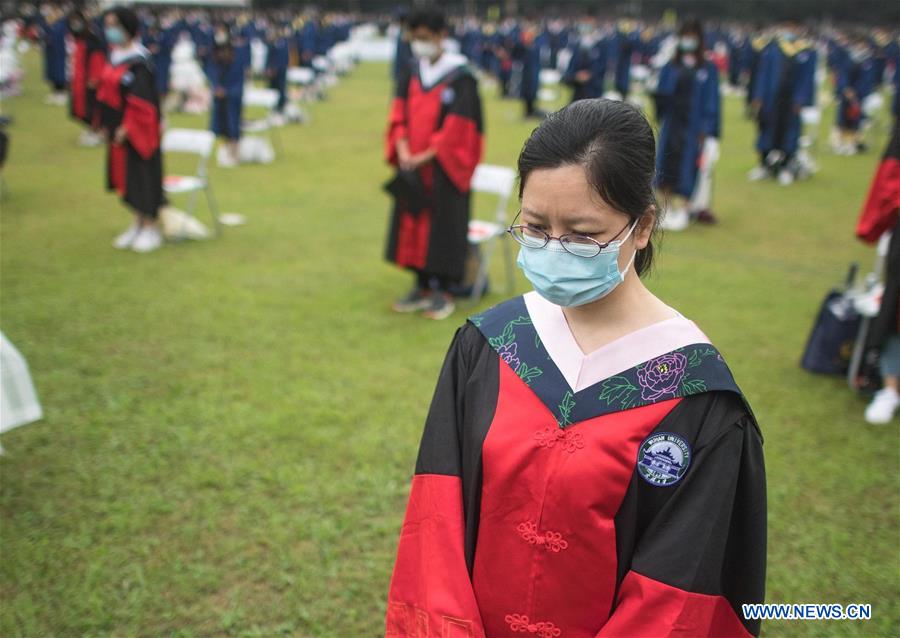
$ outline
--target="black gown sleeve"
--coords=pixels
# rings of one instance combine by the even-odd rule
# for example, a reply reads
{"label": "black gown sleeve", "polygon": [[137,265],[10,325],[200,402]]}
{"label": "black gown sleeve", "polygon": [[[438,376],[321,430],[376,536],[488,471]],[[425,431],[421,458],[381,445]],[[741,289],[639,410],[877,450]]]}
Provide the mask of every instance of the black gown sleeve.
{"label": "black gown sleeve", "polygon": [[477,370],[483,350],[477,340],[484,341],[474,328],[468,324],[456,332],[443,365],[425,424],[388,595],[386,635],[399,638],[426,635],[449,635],[460,630],[462,635],[483,636],[484,632],[466,558],[466,513],[464,503],[464,478],[469,472],[467,457],[472,444],[468,428],[471,421],[474,397],[469,394],[479,381]]}
{"label": "black gown sleeve", "polygon": [[673,487],[654,486],[635,474],[617,518],[617,529],[627,530],[617,540],[620,568],[618,595],[611,617],[597,637],[628,635],[663,637],[679,635],[714,638],[757,636],[760,630],[759,621],[744,620],[741,605],[764,601],[766,562],[766,487],[762,437],[754,419],[735,394],[727,393],[706,393],[685,399],[655,430],[675,433],[694,442],[692,462],[682,481]]}

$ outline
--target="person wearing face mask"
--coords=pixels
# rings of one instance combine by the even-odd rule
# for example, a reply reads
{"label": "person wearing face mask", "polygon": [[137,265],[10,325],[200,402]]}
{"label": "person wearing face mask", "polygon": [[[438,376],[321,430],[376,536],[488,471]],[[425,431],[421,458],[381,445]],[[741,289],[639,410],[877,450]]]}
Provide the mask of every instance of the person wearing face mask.
{"label": "person wearing face mask", "polygon": [[748,179],[755,181],[777,176],[779,183],[785,186],[792,185],[800,168],[795,160],[802,128],[800,114],[802,107],[814,105],[816,93],[815,72],[817,61],[817,53],[811,42],[798,38],[795,25],[788,23],[777,29],[775,37],[762,49],[751,92],[751,109],[758,123],[758,132],[756,147],[760,157],[760,164],[749,172]]}
{"label": "person wearing face mask", "polygon": [[527,140],[518,159],[520,215],[508,231],[521,246],[519,264],[535,289],[470,318],[455,334],[443,365],[424,427],[387,601],[386,636],[412,637],[426,622],[436,635],[511,636],[523,632],[550,636],[715,638],[759,635],[760,622],[743,618],[740,605],[764,601],[766,555],[766,491],[762,433],[722,356],[698,326],[651,293],[641,280],[653,263],[657,207],[654,194],[655,146],[652,128],[637,107],[625,102],[597,99],[576,101],[545,119]]}
{"label": "person wearing face mask", "polygon": [[444,320],[455,308],[451,291],[464,277],[468,248],[467,236],[470,206],[470,181],[482,154],[482,114],[477,82],[463,55],[442,50],[447,27],[442,14],[434,10],[422,10],[410,15],[411,50],[417,62],[398,79],[389,117],[386,145],[386,160],[398,170],[397,180],[414,186],[412,190],[421,196],[404,195],[392,188],[394,203],[386,250],[386,259],[414,273],[415,282],[409,294],[393,304],[396,312],[424,311],[425,317]]}
{"label": "person wearing face mask", "polygon": [[573,91],[571,101],[601,97],[604,91],[604,85],[608,60],[609,40],[599,35],[595,25],[585,22],[580,30],[581,34],[563,77],[563,82],[572,87]]}
{"label": "person wearing face mask", "polygon": [[83,146],[96,146],[102,143],[102,137],[100,133],[100,110],[96,104],[96,93],[106,62],[106,48],[90,21],[81,10],[74,10],[69,17],[69,29],[74,42],[71,58],[71,77],[69,85],[70,116],[86,125],[80,141]]}
{"label": "person wearing face mask", "polygon": [[[657,115],[660,126],[657,156],[657,185],[668,206],[662,222],[666,230],[684,230],[691,221],[687,203],[694,192],[697,181],[698,164],[708,139],[718,139],[721,125],[721,102],[717,69],[713,63],[706,60],[702,27],[698,21],[687,21],[679,28],[677,48],[673,59],[662,68],[655,95]],[[700,220],[706,222],[715,221],[708,212]]]}
{"label": "person wearing face mask", "polygon": [[852,43],[846,56],[842,57],[836,69],[835,93],[838,104],[836,112],[840,141],[836,152],[843,155],[852,155],[863,149],[860,134],[860,125],[864,117],[862,105],[864,101],[876,88],[876,73],[875,62],[867,42],[863,37],[857,37]]}
{"label": "person wearing face mask", "polygon": [[110,49],[109,64],[105,67],[100,80],[97,99],[101,105],[101,122],[108,139],[108,189],[116,191],[135,216],[134,224],[114,240],[114,247],[121,249],[131,249],[137,252],[149,252],[161,247],[163,240],[157,221],[159,208],[163,205],[160,108],[159,96],[149,52],[139,43],[139,18],[130,8],[116,7],[107,12],[104,17],[104,34]]}
{"label": "person wearing face mask", "polygon": [[225,141],[224,152],[219,152],[218,165],[225,168],[236,167],[239,161],[238,151],[241,131],[242,105],[245,75],[245,66],[234,48],[228,26],[224,23],[218,23],[214,29],[212,52],[208,59],[206,71],[213,97],[210,128],[219,138]]}

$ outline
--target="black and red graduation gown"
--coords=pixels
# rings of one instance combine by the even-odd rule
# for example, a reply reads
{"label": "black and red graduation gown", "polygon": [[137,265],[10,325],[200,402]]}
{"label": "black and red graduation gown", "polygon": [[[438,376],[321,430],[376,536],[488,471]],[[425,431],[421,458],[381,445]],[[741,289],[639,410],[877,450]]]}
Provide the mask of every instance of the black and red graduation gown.
{"label": "black and red graduation gown", "polygon": [[421,167],[418,172],[424,191],[426,204],[421,210],[413,211],[405,200],[395,199],[386,250],[387,259],[402,267],[451,281],[459,281],[463,278],[468,247],[467,239],[470,205],[470,181],[483,152],[482,113],[476,79],[466,65],[460,65],[450,71],[431,86],[424,86],[417,67],[403,72],[397,82],[395,96],[392,103],[386,141],[386,159],[391,165],[398,166],[397,141],[407,139],[411,155],[431,149],[436,151],[435,160]]}
{"label": "black and red graduation gown", "polygon": [[[124,202],[135,211],[146,217],[155,218],[164,200],[162,185],[163,178],[160,145],[161,130],[158,92],[153,68],[145,55],[136,54],[125,59],[118,64],[107,64],[103,71],[97,97],[101,107],[101,123],[108,136],[107,189],[117,191]],[[124,126],[128,132],[126,141],[121,144],[115,142],[114,136],[118,126]]]}
{"label": "black and red graduation gown", "polygon": [[75,45],[73,50],[71,62],[70,97],[70,116],[74,119],[82,121],[90,127],[95,129],[100,126],[100,111],[96,104],[96,95],[103,71],[107,63],[105,47],[99,37],[89,32],[83,36],[74,38]]}
{"label": "black and red graduation gown", "polygon": [[401,638],[531,636],[535,638],[742,638],[759,635],[759,621],[743,620],[741,604],[763,602],[766,553],[766,494],[761,432],[719,352],[702,337],[574,392],[555,364],[536,329],[524,297],[518,297],[473,318],[457,332],[443,366],[422,437],[387,603],[386,637]]}
{"label": "black and red graduation gown", "polygon": [[900,127],[895,125],[887,148],[870,187],[856,230],[857,237],[869,243],[877,242],[885,232],[892,232],[885,261],[885,289],[883,294],[879,313],[871,325],[866,347],[880,349],[890,335],[900,333],[900,225],[898,215],[900,211]]}

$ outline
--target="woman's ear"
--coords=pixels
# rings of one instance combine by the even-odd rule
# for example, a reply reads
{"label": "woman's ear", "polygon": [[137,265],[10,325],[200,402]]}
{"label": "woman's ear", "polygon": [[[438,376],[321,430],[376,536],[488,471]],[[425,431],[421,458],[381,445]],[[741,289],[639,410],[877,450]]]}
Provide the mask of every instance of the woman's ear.
{"label": "woman's ear", "polygon": [[635,246],[637,250],[642,250],[648,245],[657,222],[655,205],[650,205],[639,219],[635,228],[634,235]]}

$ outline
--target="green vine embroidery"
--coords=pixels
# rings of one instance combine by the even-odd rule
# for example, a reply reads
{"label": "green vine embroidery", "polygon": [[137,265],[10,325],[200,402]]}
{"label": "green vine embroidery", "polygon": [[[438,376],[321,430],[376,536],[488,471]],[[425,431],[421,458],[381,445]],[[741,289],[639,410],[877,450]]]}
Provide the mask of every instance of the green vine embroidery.
{"label": "green vine embroidery", "polygon": [[691,354],[688,361],[688,367],[693,368],[699,366],[706,357],[711,356],[716,356],[716,351],[711,348],[707,348],[703,350],[694,350]]}
{"label": "green vine embroidery", "polygon": [[567,391],[558,407],[561,416],[557,420],[560,427],[563,427],[571,424],[571,412],[575,405],[575,400],[571,391]]}
{"label": "green vine embroidery", "polygon": [[498,348],[509,345],[515,341],[515,337],[514,326],[521,325],[527,325],[531,324],[530,318],[526,316],[521,316],[509,322],[499,336],[493,337],[489,339],[489,344],[494,348]]}
{"label": "green vine embroidery", "polygon": [[543,372],[541,369],[535,366],[529,367],[525,362],[520,362],[516,369],[516,373],[525,383],[530,385],[531,381],[540,376]]}
{"label": "green vine embroidery", "polygon": [[627,377],[621,376],[615,376],[603,381],[601,385],[601,392],[598,400],[605,401],[607,405],[611,405],[616,404],[626,409],[636,406],[636,395],[640,390]]}

